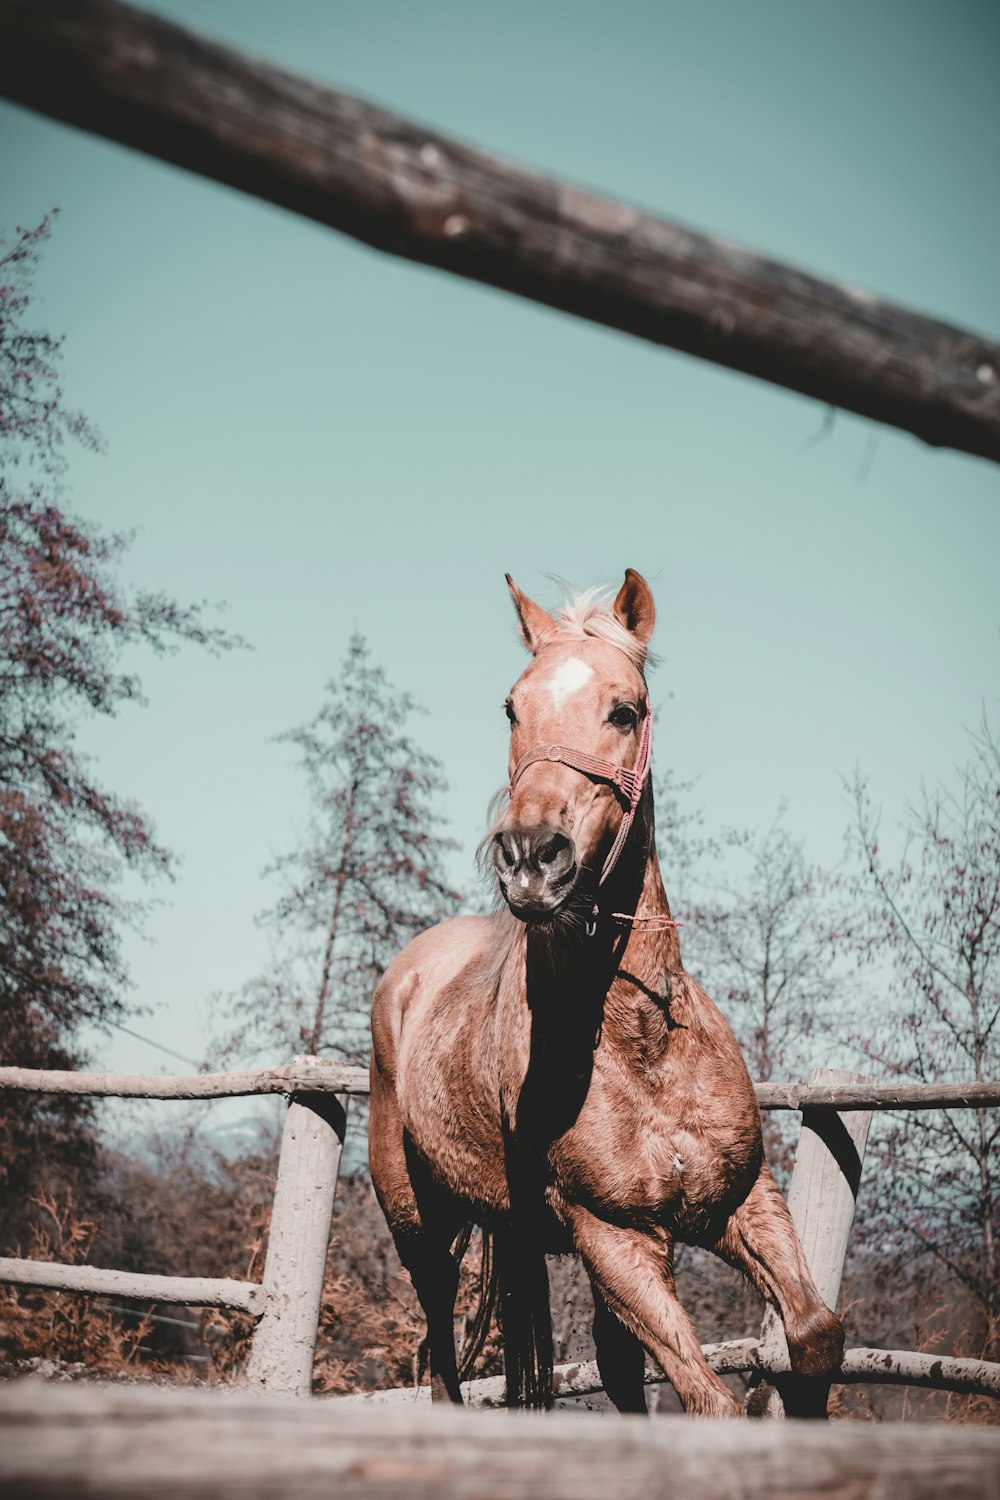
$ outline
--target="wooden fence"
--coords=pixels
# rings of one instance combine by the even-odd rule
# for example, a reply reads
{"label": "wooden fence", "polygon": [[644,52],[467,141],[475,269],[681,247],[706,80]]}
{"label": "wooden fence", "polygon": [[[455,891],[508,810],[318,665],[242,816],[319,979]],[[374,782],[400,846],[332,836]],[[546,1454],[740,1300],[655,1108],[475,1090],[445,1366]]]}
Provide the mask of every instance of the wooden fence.
{"label": "wooden fence", "polygon": [[[246,1376],[251,1388],[277,1394],[307,1395],[310,1391],[322,1286],[349,1096],[369,1093],[368,1071],[312,1057],[300,1057],[286,1065],[269,1069],[178,1077],[121,1075],[0,1068],[0,1088],[20,1091],[184,1100],[274,1094],[288,1097],[263,1280],[259,1283],[225,1278],[159,1276],[89,1266],[0,1258],[0,1280],[20,1285],[177,1304],[232,1308],[257,1319]],[[982,1108],[1000,1105],[1000,1083],[923,1085],[878,1083],[862,1075],[818,1069],[808,1084],[756,1084],[761,1109],[802,1110],[803,1122],[788,1201],[821,1295],[836,1307],[872,1110],[881,1109]],[[1000,1364],[891,1350],[856,1348],[847,1351],[836,1381],[910,1384],[1000,1397]],[[792,1381],[780,1323],[768,1314],[758,1338],[704,1346],[709,1363],[719,1372],[746,1372],[770,1378],[790,1411],[825,1409],[826,1392]],[[556,1367],[556,1395],[579,1396],[602,1389],[595,1363],[585,1361]],[[502,1405],[503,1379],[469,1381],[464,1389],[470,1405]],[[341,1399],[382,1403],[415,1398],[412,1390]],[[663,1381],[662,1373],[651,1368],[647,1381]]]}
{"label": "wooden fence", "polygon": [[0,95],[279,205],[378,248],[712,361],[913,433],[931,445],[946,445],[1000,462],[1000,343],[850,287],[501,160],[369,103],[260,61],[154,15],[110,0],[0,0]]}

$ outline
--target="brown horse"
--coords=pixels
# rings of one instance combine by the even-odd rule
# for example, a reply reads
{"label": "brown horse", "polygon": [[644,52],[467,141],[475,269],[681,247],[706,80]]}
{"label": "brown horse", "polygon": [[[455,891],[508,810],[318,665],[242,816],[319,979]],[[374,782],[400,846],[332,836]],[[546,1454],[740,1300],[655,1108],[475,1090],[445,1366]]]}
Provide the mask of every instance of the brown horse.
{"label": "brown horse", "polygon": [[415,938],[388,970],[373,997],[370,1156],[374,1187],[425,1313],[433,1397],[461,1402],[452,1320],[460,1254],[472,1223],[484,1229],[485,1305],[498,1293],[510,1405],[551,1405],[552,1348],[545,1252],[576,1249],[594,1287],[596,1355],[607,1393],[622,1411],[644,1411],[644,1348],[659,1363],[689,1413],[740,1416],[743,1407],[708,1365],[675,1291],[672,1262],[675,1241],[705,1245],[743,1271],[781,1316],[796,1374],[826,1376],[840,1363],[843,1329],[816,1291],[784,1201],[763,1158],[760,1119],[751,1082],[734,1036],[716,1006],[685,971],[656,856],[648,765],[652,721],[644,673],[655,608],[645,581],[631,569],[610,610],[586,594],[552,617],[508,581],[531,662],[505,703],[511,734],[509,803],[489,836],[490,857],[503,900],[495,915],[448,920]]}

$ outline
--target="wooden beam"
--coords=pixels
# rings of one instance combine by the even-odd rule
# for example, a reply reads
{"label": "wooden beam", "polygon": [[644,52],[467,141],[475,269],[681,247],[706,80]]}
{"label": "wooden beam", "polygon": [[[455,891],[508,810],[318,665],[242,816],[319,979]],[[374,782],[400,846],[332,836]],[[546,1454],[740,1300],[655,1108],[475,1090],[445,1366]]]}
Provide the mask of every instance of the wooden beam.
{"label": "wooden beam", "polygon": [[[843,1116],[828,1106],[820,1107],[811,1104],[804,1112],[788,1194],[788,1205],[819,1294],[833,1310],[838,1306],[843,1271],[861,1176],[871,1118],[870,1111],[845,1112]],[[866,1075],[818,1067],[812,1071],[810,1083],[814,1089],[874,1085],[874,1080]]]}
{"label": "wooden beam", "polygon": [[[981,1360],[866,1347],[845,1350],[841,1365],[834,1377],[834,1384],[881,1384],[906,1385],[1000,1398],[1000,1364]],[[702,1345],[702,1351],[711,1368],[718,1373],[772,1373],[757,1338]],[[595,1360],[578,1360],[553,1367],[553,1389],[557,1399],[591,1396],[603,1391],[603,1382]],[[336,1398],[337,1404],[392,1405],[417,1401],[430,1403],[430,1385],[409,1387],[358,1393]],[[505,1408],[505,1377],[490,1376],[463,1382],[461,1394],[470,1407]],[[644,1377],[646,1386],[670,1383],[658,1367],[648,1361]]]}
{"label": "wooden beam", "polygon": [[225,1278],[165,1276],[108,1269],[85,1264],[70,1265],[40,1261],[0,1258],[0,1281],[22,1286],[95,1295],[106,1295],[182,1305],[224,1307],[260,1315],[265,1305],[265,1290],[260,1284]]}
{"label": "wooden beam", "polygon": [[127,1097],[184,1100],[278,1094],[287,1095],[305,1091],[357,1095],[369,1094],[369,1070],[318,1058],[300,1058],[291,1063],[272,1068],[182,1076],[130,1075],[79,1072],[71,1070],[36,1070],[13,1067],[0,1067],[0,1088],[32,1092],[80,1094],[110,1097]]}
{"label": "wooden beam", "polygon": [[260,1500],[372,1500],[452,1500],[472,1496],[510,1497],[530,1495],[540,1500],[604,1500],[613,1495],[642,1496],[646,1500],[794,1500],[864,1500],[888,1495],[903,1500],[996,1500],[1000,1455],[1000,1431],[983,1427],[920,1424],[695,1422],[675,1416],[648,1420],[573,1413],[515,1417],[486,1412],[414,1408],[364,1410],[324,1400],[299,1401],[237,1393],[18,1382],[0,1388],[0,1488],[25,1500],[86,1496],[93,1500],[155,1495],[161,1500],[189,1500],[193,1495]]}
{"label": "wooden beam", "polygon": [[939,1083],[935,1084],[880,1082],[820,1085],[814,1084],[757,1083],[754,1088],[760,1109],[797,1110],[812,1108],[828,1108],[840,1111],[865,1111],[873,1109],[910,1110],[995,1107],[1000,1105],[1000,1082]]}
{"label": "wooden beam", "polygon": [[0,0],[0,93],[19,103],[283,206],[394,255],[435,266],[756,377],[915,434],[924,441],[1000,461],[1000,343],[845,286],[475,150],[350,95],[311,82],[113,0]]}
{"label": "wooden beam", "polygon": [[840,1371],[836,1374],[834,1383],[892,1384],[946,1390],[962,1394],[987,1395],[1000,1400],[1000,1364],[983,1360],[926,1354],[908,1351],[861,1347],[845,1351]]}
{"label": "wooden beam", "polygon": [[[366,1096],[369,1092],[369,1070],[322,1058],[300,1057],[291,1063],[269,1068],[181,1076],[112,1074],[69,1070],[39,1070],[7,1066],[0,1068],[0,1090],[185,1100],[308,1092]],[[820,1086],[796,1083],[756,1083],[755,1092],[760,1109],[791,1110],[818,1107],[847,1111],[879,1109],[918,1110],[937,1108],[979,1108],[1000,1106],[1000,1082],[904,1084],[882,1082],[862,1085]]]}

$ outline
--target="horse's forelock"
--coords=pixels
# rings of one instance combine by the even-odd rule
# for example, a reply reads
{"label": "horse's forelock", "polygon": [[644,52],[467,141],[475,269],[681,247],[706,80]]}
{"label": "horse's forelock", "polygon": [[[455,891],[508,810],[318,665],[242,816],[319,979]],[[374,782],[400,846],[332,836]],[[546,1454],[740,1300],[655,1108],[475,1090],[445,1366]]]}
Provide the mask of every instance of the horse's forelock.
{"label": "horse's forelock", "polygon": [[608,586],[595,586],[578,593],[570,593],[553,615],[560,635],[580,640],[590,637],[605,642],[620,650],[640,672],[655,665],[657,658],[615,615],[608,602],[613,592]]}

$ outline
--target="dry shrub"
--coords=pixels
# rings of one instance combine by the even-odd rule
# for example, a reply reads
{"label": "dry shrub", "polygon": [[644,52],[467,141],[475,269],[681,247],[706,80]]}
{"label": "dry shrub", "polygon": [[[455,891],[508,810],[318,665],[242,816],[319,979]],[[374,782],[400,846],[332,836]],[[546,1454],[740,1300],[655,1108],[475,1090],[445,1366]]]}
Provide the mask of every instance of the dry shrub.
{"label": "dry shrub", "polygon": [[[86,1294],[0,1285],[0,1360],[16,1369],[20,1362],[39,1356],[67,1365],[82,1365],[91,1371],[114,1376],[134,1369],[141,1346],[153,1328],[152,1309],[130,1326]],[[76,1215],[72,1195],[68,1190],[60,1200],[45,1192],[31,1200],[40,1217],[31,1227],[31,1244],[26,1259],[70,1265],[86,1264],[99,1229],[97,1222]]]}
{"label": "dry shrub", "polygon": [[[1000,1402],[990,1397],[907,1387],[904,1392],[901,1416],[903,1420],[952,1423],[959,1425],[996,1425],[1000,1420]],[[952,1309],[947,1303],[924,1312],[915,1324],[913,1350],[922,1353],[941,1353],[959,1358],[996,1359],[997,1330],[995,1325],[988,1331],[984,1342],[973,1341],[968,1327],[961,1327],[955,1335],[949,1326]]]}
{"label": "dry shrub", "polygon": [[[408,1275],[400,1268],[390,1236],[367,1179],[359,1175],[341,1178],[320,1306],[313,1389],[318,1394],[342,1394],[414,1384],[422,1372],[419,1353],[426,1326]],[[244,1315],[207,1308],[203,1315],[203,1341],[212,1359],[212,1374],[226,1378],[240,1375],[249,1357],[255,1322]],[[477,1235],[462,1261],[455,1320],[459,1351],[478,1307],[482,1247]],[[259,1205],[247,1224],[247,1238],[241,1276],[258,1280],[263,1271],[271,1209]],[[501,1369],[499,1335],[493,1326],[474,1373],[498,1373]]]}
{"label": "dry shrub", "polygon": [[[997,1360],[997,1330],[984,1327],[978,1306],[954,1277],[944,1274],[933,1259],[918,1260],[865,1254],[848,1261],[842,1307],[848,1346],[861,1345],[961,1358]],[[860,1384],[833,1388],[831,1414],[852,1420],[940,1422],[968,1425],[995,1425],[1000,1422],[1000,1402],[994,1398],[906,1386]]]}
{"label": "dry shrub", "polygon": [[[253,1334],[256,1327],[256,1319],[244,1313],[218,1308],[201,1309],[201,1336],[203,1345],[211,1360],[209,1371],[211,1378],[230,1380],[242,1373],[250,1356]],[[258,1280],[262,1278],[271,1218],[271,1205],[262,1201],[253,1201],[248,1212],[242,1269],[234,1273],[227,1269],[222,1274],[234,1274],[245,1280]]]}
{"label": "dry shrub", "polygon": [[[392,1241],[368,1180],[358,1175],[341,1181],[321,1305],[314,1382],[316,1392],[339,1393],[413,1385],[425,1375],[419,1349],[425,1333],[424,1319],[408,1275],[400,1268]],[[482,1241],[475,1235],[462,1261],[455,1311],[456,1340],[460,1355],[478,1308]],[[475,1366],[475,1376],[502,1371],[498,1330],[493,1324]]]}
{"label": "dry shrub", "polygon": [[[371,1288],[354,1274],[334,1274],[328,1263],[320,1312],[318,1345],[313,1378],[313,1391],[324,1394],[344,1394],[359,1391],[414,1384],[418,1366],[418,1347],[424,1331],[421,1313],[408,1278],[401,1271],[382,1297],[373,1297]],[[336,1241],[331,1254],[336,1257]]]}

